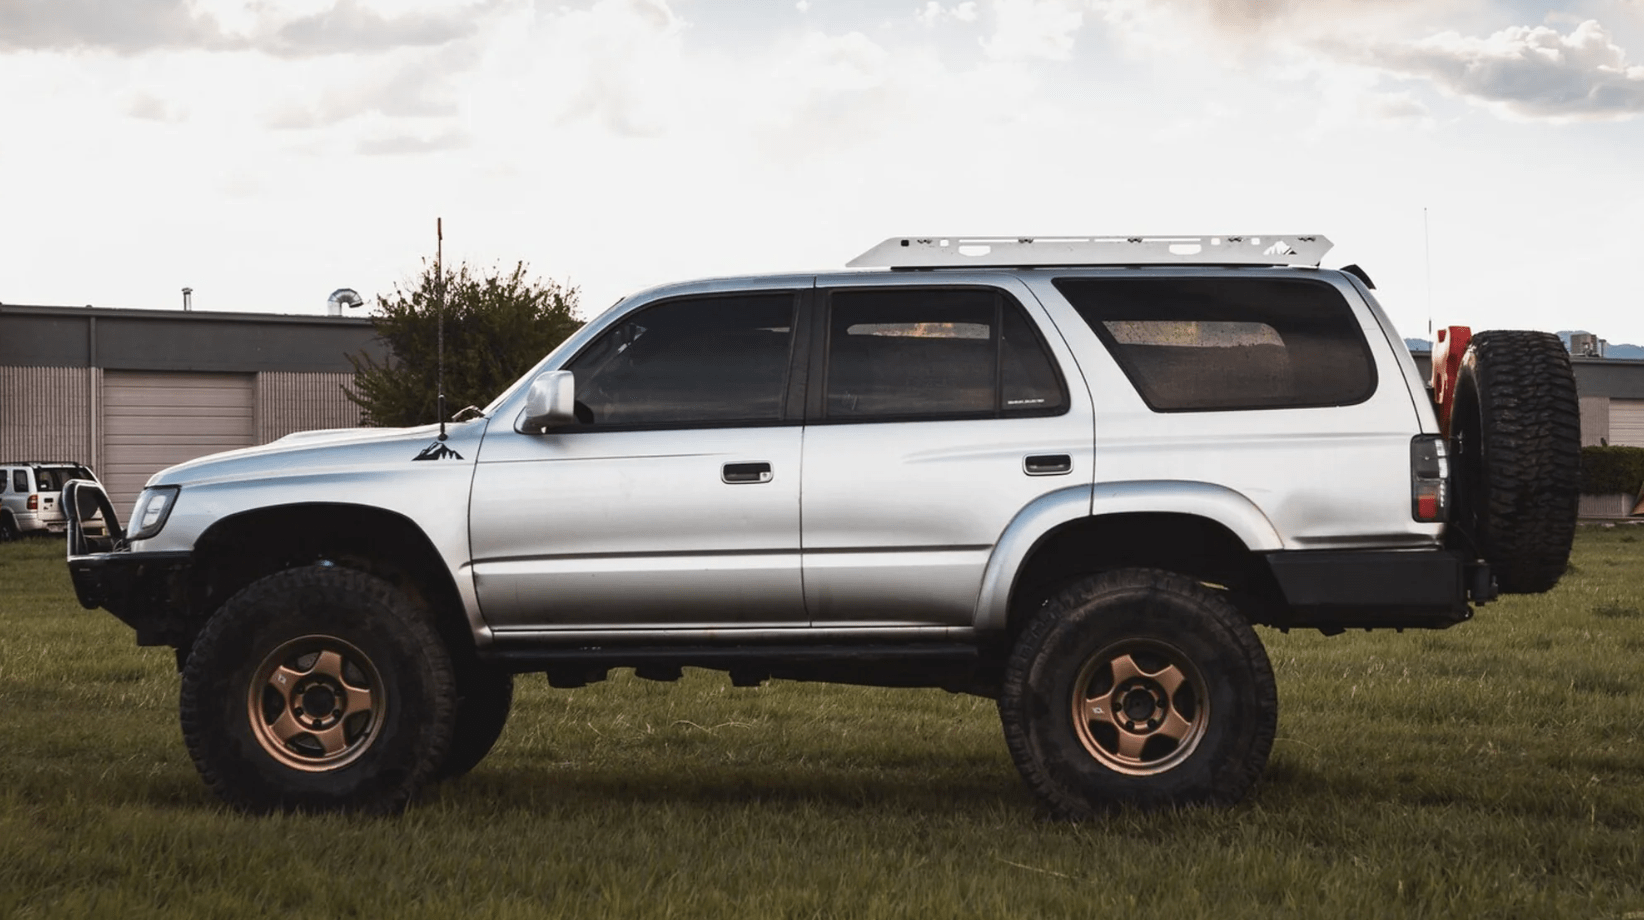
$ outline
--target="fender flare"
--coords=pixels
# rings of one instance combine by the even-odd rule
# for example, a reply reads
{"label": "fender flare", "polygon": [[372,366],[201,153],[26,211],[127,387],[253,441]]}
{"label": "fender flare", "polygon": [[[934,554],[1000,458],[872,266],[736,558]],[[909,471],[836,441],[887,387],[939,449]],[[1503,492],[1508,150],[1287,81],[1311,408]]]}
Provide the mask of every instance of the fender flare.
{"label": "fender flare", "polygon": [[1175,514],[1206,519],[1223,526],[1253,552],[1280,550],[1284,545],[1274,525],[1258,507],[1241,493],[1224,486],[1194,481],[1158,480],[1115,482],[1070,487],[1043,495],[1019,511],[996,543],[983,575],[973,626],[979,632],[1003,632],[1007,627],[1010,597],[1018,574],[1042,541],[1057,528],[1080,519],[1132,513]]}

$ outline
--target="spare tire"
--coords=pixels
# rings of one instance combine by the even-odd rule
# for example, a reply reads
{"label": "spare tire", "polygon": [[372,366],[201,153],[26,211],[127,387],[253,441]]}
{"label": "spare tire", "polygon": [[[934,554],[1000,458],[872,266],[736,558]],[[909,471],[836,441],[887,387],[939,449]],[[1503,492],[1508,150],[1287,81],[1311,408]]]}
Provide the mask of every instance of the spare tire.
{"label": "spare tire", "polygon": [[1575,529],[1579,496],[1580,452],[1580,406],[1568,352],[1554,334],[1532,331],[1487,330],[1474,335],[1459,370],[1449,428],[1455,448],[1455,511],[1450,546],[1474,553],[1489,563],[1500,591],[1507,593],[1540,593],[1553,588],[1566,569]]}

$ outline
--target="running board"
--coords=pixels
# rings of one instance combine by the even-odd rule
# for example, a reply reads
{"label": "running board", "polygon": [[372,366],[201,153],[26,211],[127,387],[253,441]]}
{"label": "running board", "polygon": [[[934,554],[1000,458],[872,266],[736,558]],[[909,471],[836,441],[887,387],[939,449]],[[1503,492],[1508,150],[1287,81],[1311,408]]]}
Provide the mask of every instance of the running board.
{"label": "running board", "polygon": [[586,647],[491,648],[481,652],[483,659],[514,673],[543,672],[554,687],[576,687],[605,679],[612,668],[631,668],[642,678],[665,681],[679,680],[685,666],[728,672],[734,686],[756,686],[771,678],[895,687],[936,687],[973,692],[982,661],[974,645],[957,643],[882,644]]}

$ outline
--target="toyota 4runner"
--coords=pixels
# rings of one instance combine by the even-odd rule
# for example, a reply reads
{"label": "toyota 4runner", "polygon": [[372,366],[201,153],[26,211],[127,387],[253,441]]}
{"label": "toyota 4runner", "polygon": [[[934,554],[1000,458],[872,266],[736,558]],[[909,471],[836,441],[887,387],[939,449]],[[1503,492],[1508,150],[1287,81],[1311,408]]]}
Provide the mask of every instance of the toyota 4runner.
{"label": "toyota 4runner", "polygon": [[509,715],[515,674],[543,673],[554,687],[579,687],[621,667],[663,681],[690,667],[722,670],[739,687],[773,678],[943,688],[996,698],[1008,747],[1027,783],[1052,813],[1077,819],[1126,803],[1142,807],[1241,800],[1263,772],[1278,721],[1274,674],[1254,628],[1449,628],[1499,592],[1547,591],[1565,570],[1576,518],[1579,410],[1567,354],[1551,334],[1446,329],[1429,389],[1359,268],[1319,269],[1328,241],[1318,235],[1051,239],[892,238],[851,263],[855,271],[710,280],[663,286],[625,299],[586,325],[473,419],[442,426],[309,432],[172,467],[151,478],[123,531],[95,483],[71,485],[67,503],[76,522],[100,511],[114,526],[100,539],[71,524],[68,563],[82,604],[105,608],[135,628],[138,643],[176,649],[184,741],[207,784],[242,809],[398,809],[425,783],[464,774],[487,754]]}

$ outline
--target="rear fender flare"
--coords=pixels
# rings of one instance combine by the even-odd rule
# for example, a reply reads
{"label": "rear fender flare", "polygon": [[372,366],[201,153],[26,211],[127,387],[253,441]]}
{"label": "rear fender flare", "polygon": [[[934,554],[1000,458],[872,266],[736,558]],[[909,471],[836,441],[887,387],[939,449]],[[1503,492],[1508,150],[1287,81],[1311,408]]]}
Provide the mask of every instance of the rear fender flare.
{"label": "rear fender flare", "polygon": [[1273,524],[1259,508],[1241,493],[1223,486],[1203,482],[1166,480],[1099,483],[1094,486],[1076,486],[1043,495],[1022,509],[1005,530],[995,546],[983,576],[974,625],[979,632],[1002,632],[1007,629],[1010,599],[1015,580],[1042,540],[1060,526],[1085,517],[1140,513],[1173,514],[1203,518],[1221,524],[1251,550],[1257,552],[1283,549],[1283,542]]}

